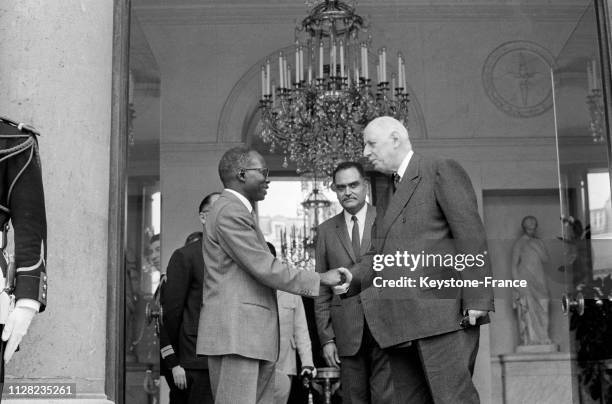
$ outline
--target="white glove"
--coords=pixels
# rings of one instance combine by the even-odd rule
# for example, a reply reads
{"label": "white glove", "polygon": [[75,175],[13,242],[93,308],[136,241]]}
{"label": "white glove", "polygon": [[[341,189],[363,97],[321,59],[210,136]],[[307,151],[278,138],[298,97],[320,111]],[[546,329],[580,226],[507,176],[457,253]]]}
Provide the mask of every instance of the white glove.
{"label": "white glove", "polygon": [[29,327],[36,313],[35,309],[28,307],[20,307],[18,304],[9,315],[2,334],[2,341],[8,341],[5,350],[4,357],[5,363],[9,361],[16,350],[22,339],[27,333]]}
{"label": "white glove", "polygon": [[187,388],[186,372],[185,372],[184,368],[179,365],[178,365],[172,368],[172,370],[173,380],[176,386],[181,390],[183,390]]}

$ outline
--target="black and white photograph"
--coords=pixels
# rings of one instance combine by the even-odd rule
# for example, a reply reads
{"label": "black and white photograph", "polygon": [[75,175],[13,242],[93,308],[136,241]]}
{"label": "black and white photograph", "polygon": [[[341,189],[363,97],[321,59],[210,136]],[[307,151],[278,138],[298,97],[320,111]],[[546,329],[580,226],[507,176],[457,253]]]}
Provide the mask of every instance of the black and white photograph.
{"label": "black and white photograph", "polygon": [[11,404],[609,404],[612,397],[612,0],[0,0],[0,402]]}

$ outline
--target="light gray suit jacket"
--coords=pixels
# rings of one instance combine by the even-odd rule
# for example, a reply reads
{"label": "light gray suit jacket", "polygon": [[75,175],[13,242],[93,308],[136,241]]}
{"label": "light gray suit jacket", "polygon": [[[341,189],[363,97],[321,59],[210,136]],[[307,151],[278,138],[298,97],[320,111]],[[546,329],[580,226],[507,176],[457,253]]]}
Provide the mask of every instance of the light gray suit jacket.
{"label": "light gray suit jacket", "polygon": [[[360,347],[363,333],[364,314],[359,296],[343,299],[333,294],[329,287],[321,286],[320,294],[315,300],[315,316],[319,338],[321,345],[335,338],[339,356],[351,356],[357,354]],[[316,261],[316,272],[324,272],[330,269],[341,267],[349,268],[357,263],[370,248],[371,242],[371,231],[376,215],[376,209],[368,204],[361,246],[361,255],[355,257],[343,212],[326,221],[320,225],[317,234]]]}
{"label": "light gray suit jacket", "polygon": [[250,358],[276,362],[279,352],[279,325],[276,289],[307,296],[318,295],[320,279],[318,274],[291,268],[270,253],[263,235],[255,221],[254,217],[236,196],[226,190],[213,205],[205,226],[206,230],[203,242],[203,253],[206,270],[204,275],[203,302],[199,320],[197,347],[197,355],[224,355],[235,354]]}

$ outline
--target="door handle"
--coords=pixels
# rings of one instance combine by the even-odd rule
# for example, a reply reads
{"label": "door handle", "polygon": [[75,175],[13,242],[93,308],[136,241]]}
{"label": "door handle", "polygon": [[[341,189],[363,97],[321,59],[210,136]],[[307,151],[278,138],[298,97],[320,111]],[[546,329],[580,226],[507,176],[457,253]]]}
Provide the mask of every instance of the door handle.
{"label": "door handle", "polygon": [[584,314],[585,305],[583,293],[577,292],[573,298],[570,298],[567,294],[563,294],[562,299],[562,310],[565,315],[569,315],[568,314],[571,310],[581,316]]}

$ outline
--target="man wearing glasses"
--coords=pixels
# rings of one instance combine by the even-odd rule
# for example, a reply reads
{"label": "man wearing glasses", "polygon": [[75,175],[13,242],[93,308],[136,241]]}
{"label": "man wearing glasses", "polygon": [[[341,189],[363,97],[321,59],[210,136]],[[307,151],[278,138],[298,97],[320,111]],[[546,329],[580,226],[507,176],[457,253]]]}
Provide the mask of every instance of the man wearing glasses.
{"label": "man wearing glasses", "polygon": [[254,209],[256,202],[264,199],[267,192],[269,171],[263,158],[259,153],[244,147],[235,147],[224,153],[219,164],[219,176],[225,188],[208,215],[205,227],[203,243],[203,253],[206,269],[204,280],[203,303],[200,316],[197,345],[197,355],[208,355],[209,370],[214,399],[216,404],[267,403],[273,402],[274,390],[274,365],[279,353],[279,331],[276,289],[305,296],[318,296],[320,285],[335,286],[344,283],[347,288],[351,278],[350,272],[344,269],[318,273],[298,270],[275,258],[270,252],[256,219]]}
{"label": "man wearing glasses", "polygon": [[[213,404],[210,386],[207,359],[196,355],[196,343],[202,297],[205,267],[202,255],[202,240],[200,239],[174,251],[170,259],[167,270],[167,280],[162,283],[161,302],[163,309],[163,323],[160,338],[161,355],[166,366],[172,373],[166,377],[170,388],[170,404]],[[220,194],[215,192],[204,197],[199,206],[199,216],[201,223],[205,224],[208,213]]]}
{"label": "man wearing glasses", "polygon": [[[392,403],[393,395],[390,368],[387,356],[375,342],[366,324],[359,295],[344,299],[334,294],[330,288],[322,287],[319,295],[315,300],[315,314],[319,339],[323,349],[323,356],[328,366],[340,367],[343,399],[353,404],[380,403]],[[370,247],[371,231],[376,215],[375,208],[366,203],[366,188],[363,166],[357,162],[343,162],[336,167],[332,175],[332,188],[336,193],[338,200],[344,209],[341,213],[321,224],[317,232],[316,263],[316,272],[325,272],[330,268],[345,267],[349,268],[358,263]]]}

